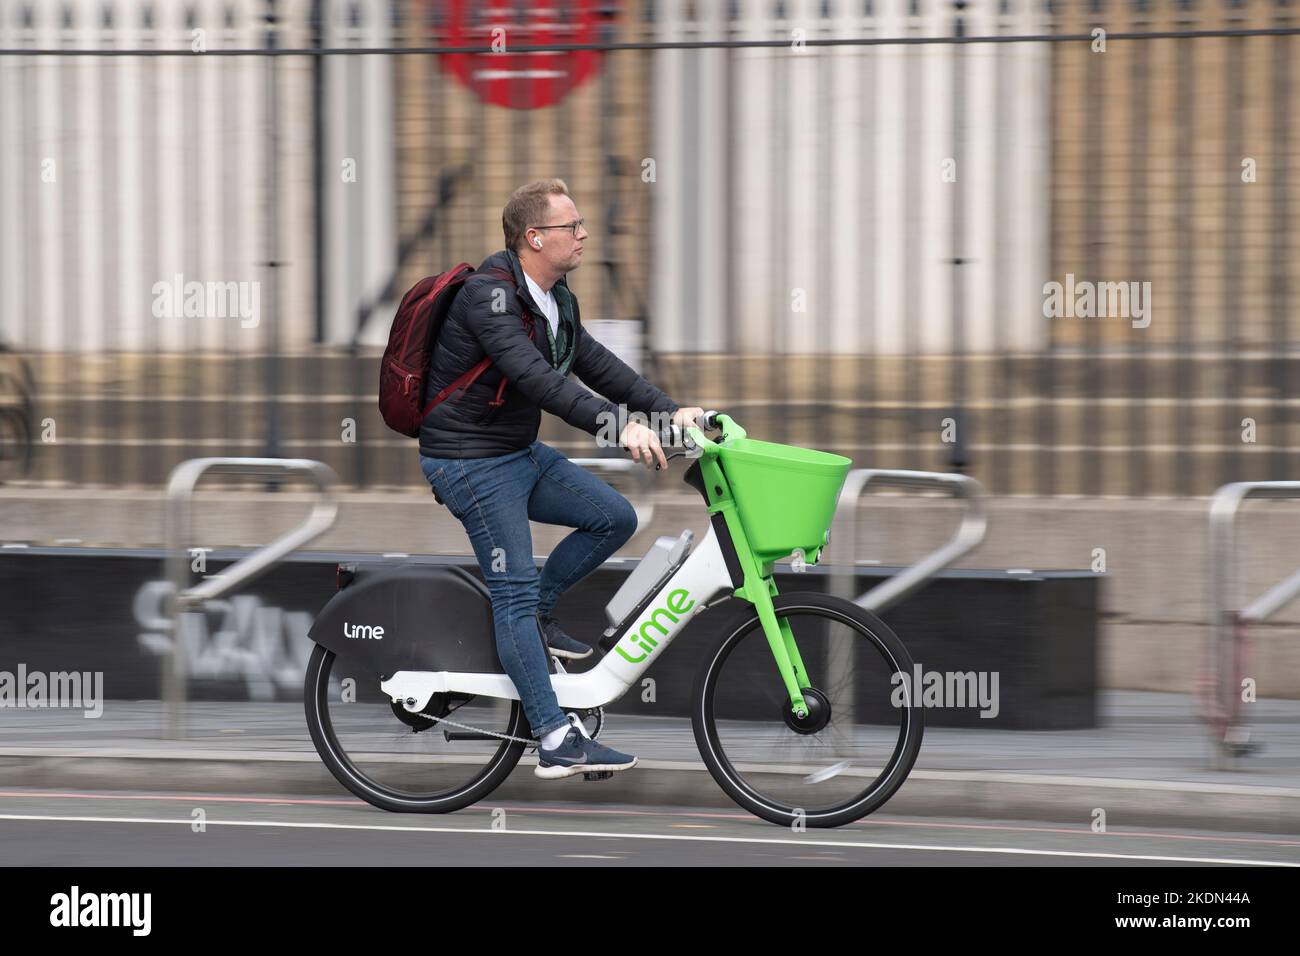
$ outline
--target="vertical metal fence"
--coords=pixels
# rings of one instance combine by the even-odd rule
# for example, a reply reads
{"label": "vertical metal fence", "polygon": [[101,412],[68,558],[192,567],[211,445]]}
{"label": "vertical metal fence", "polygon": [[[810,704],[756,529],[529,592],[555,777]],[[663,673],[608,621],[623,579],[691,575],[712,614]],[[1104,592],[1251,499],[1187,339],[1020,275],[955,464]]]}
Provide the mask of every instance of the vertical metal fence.
{"label": "vertical metal fence", "polygon": [[[679,399],[733,409],[753,434],[843,451],[860,467],[966,470],[996,494],[1202,495],[1229,481],[1290,478],[1300,460],[1296,413],[1297,160],[1293,125],[1300,96],[1296,4],[1285,0],[943,0],[477,3],[460,0],[0,0],[0,480],[91,486],[159,485],[176,462],[199,455],[281,455],[322,459],[355,487],[422,487],[412,443],[386,431],[373,408],[377,358],[396,299],[418,277],[500,248],[500,208],[515,185],[547,175],[565,177],[593,231],[594,260],[570,277],[589,321]],[[589,452],[591,438],[549,421],[542,436],[573,454]]]}

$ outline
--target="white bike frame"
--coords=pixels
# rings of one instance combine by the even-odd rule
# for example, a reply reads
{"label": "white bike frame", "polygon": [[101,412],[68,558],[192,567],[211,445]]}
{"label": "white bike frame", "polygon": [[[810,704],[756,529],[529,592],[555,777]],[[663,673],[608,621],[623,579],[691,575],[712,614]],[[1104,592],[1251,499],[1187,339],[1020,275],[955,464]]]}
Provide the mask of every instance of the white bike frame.
{"label": "white bike frame", "polygon": [[[591,708],[605,706],[620,698],[695,616],[721,594],[735,590],[712,525],[703,539],[675,573],[661,586],[643,612],[623,632],[614,648],[592,669],[580,674],[553,674],[550,679],[560,707]],[[435,693],[456,693],[519,701],[520,696],[508,675],[495,673],[400,671],[381,683],[382,690],[412,713],[424,709]]]}

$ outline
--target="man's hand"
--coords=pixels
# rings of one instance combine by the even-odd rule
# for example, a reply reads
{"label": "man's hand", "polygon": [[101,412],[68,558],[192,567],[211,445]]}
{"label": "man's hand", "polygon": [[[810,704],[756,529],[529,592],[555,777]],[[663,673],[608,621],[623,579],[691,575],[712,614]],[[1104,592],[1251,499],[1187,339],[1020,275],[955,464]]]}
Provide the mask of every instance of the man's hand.
{"label": "man's hand", "polygon": [[684,429],[688,427],[699,427],[699,420],[704,414],[705,409],[698,407],[684,407],[679,409],[672,417],[672,423],[680,428]]}
{"label": "man's hand", "polygon": [[632,460],[642,460],[647,468],[653,468],[657,465],[666,470],[667,464],[658,435],[647,426],[633,421],[626,425],[620,437],[620,443],[629,450]]}

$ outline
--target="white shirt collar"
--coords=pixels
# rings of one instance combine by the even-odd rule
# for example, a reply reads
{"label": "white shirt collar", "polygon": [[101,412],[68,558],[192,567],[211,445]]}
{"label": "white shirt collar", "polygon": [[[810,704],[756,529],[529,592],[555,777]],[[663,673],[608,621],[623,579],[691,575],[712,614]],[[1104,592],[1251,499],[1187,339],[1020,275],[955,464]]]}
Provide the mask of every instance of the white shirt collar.
{"label": "white shirt collar", "polygon": [[547,299],[554,296],[551,290],[543,291],[538,283],[537,284],[529,274],[524,270],[524,274],[530,293],[536,302],[540,305]]}

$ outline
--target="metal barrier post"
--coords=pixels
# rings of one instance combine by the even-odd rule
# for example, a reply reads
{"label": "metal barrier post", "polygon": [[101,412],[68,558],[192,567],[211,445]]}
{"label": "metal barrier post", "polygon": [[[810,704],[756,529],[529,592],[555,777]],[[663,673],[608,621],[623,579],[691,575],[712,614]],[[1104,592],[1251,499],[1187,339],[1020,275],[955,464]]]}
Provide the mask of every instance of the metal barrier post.
{"label": "metal barrier post", "polygon": [[1247,755],[1253,749],[1249,739],[1249,728],[1240,708],[1240,668],[1247,626],[1266,620],[1300,595],[1300,569],[1239,611],[1235,609],[1238,584],[1235,551],[1235,518],[1242,504],[1248,498],[1300,498],[1300,481],[1271,481],[1230,483],[1218,489],[1211,502],[1209,522],[1209,587],[1212,603],[1206,674],[1203,680],[1203,716],[1216,735],[1216,743],[1229,758]]}
{"label": "metal barrier post", "polygon": [[[832,593],[854,600],[859,606],[878,614],[910,595],[938,572],[977,546],[983,539],[986,531],[985,492],[978,482],[965,475],[904,470],[858,469],[848,473],[837,507],[832,539],[846,542],[847,568],[833,575]],[[860,497],[869,486],[883,486],[913,490],[940,490],[966,503],[960,526],[950,540],[912,565],[855,598],[853,594],[855,571],[858,563],[857,508]]]}
{"label": "metal barrier post", "polygon": [[[938,571],[969,551],[982,541],[986,525],[983,503],[984,491],[977,481],[964,475],[903,470],[857,469],[848,474],[838,502],[832,529],[832,541],[846,543],[847,565],[832,574],[830,593],[851,600],[877,615],[917,589]],[[857,505],[864,491],[871,485],[911,489],[940,489],[966,502],[966,510],[957,532],[951,540],[919,561],[854,599],[855,575],[858,564]],[[826,665],[829,672],[852,672],[859,649],[856,642],[848,645],[838,641],[831,649]],[[842,717],[850,722],[854,719],[851,702],[847,707],[840,707]]]}
{"label": "metal barrier post", "polygon": [[[172,586],[169,614],[172,624],[172,653],[164,671],[163,685],[168,737],[181,740],[185,735],[184,708],[186,698],[187,660],[182,625],[183,615],[207,601],[225,594],[261,575],[284,557],[329,529],[338,515],[334,491],[339,481],[334,471],[322,462],[304,459],[250,458],[204,458],[187,460],[173,470],[167,483],[165,519],[166,575]],[[237,475],[271,480],[287,473],[304,475],[315,483],[318,496],[306,521],[197,585],[189,586],[189,562],[186,547],[192,536],[192,495],[201,477],[208,474]]]}

